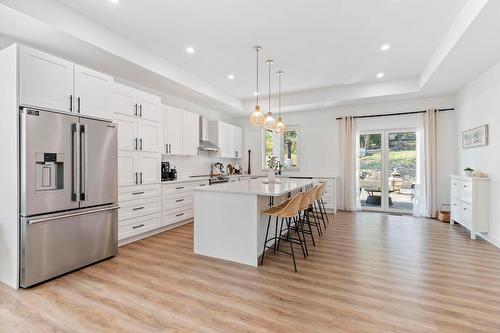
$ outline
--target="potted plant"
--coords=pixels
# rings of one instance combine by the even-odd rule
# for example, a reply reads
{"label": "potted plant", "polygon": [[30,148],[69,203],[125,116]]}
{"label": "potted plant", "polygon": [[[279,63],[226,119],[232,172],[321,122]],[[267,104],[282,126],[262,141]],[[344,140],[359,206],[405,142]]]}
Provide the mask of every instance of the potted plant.
{"label": "potted plant", "polygon": [[466,167],[464,170],[466,176],[468,177],[472,177],[472,172],[473,174],[474,169],[470,168],[471,167]]}

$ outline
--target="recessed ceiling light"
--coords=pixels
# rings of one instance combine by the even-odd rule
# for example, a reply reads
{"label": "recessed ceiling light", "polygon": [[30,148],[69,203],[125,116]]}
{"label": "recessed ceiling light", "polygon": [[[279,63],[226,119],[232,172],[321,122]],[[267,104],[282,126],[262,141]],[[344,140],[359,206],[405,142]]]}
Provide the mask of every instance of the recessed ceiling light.
{"label": "recessed ceiling light", "polygon": [[109,0],[110,2],[114,4],[118,4],[119,2],[119,0]]}
{"label": "recessed ceiling light", "polygon": [[254,92],[254,96],[258,96],[260,94],[258,92]]}
{"label": "recessed ceiling light", "polygon": [[187,47],[186,50],[187,53],[192,54],[195,52],[194,48],[192,47]]}
{"label": "recessed ceiling light", "polygon": [[236,77],[232,74],[230,74],[227,76],[229,80],[234,80],[235,78]]}
{"label": "recessed ceiling light", "polygon": [[386,51],[390,49],[391,47],[391,45],[387,43],[385,44],[383,44],[380,48],[381,51]]}
{"label": "recessed ceiling light", "polygon": [[382,72],[381,72],[376,75],[378,79],[379,78],[383,78],[385,74]]}

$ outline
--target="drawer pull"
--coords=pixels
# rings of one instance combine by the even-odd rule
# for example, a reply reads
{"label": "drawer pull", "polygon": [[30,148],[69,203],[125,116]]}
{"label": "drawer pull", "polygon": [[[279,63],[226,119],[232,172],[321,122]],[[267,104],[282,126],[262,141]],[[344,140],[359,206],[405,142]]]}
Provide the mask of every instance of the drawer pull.
{"label": "drawer pull", "polygon": [[184,213],[180,213],[175,215],[177,216],[175,217],[179,217],[184,215]]}
{"label": "drawer pull", "polygon": [[186,199],[180,199],[176,200],[176,202],[181,202],[185,200]]}
{"label": "drawer pull", "polygon": [[184,189],[183,185],[182,187],[176,187],[176,190]]}
{"label": "drawer pull", "polygon": [[135,229],[139,228],[144,227],[144,224],[140,224],[140,225],[133,226],[133,229]]}
{"label": "drawer pull", "polygon": [[458,185],[456,184],[458,183],[453,183],[454,186]]}
{"label": "drawer pull", "polygon": [[206,186],[206,184],[200,184],[199,186],[201,187],[202,186]]}
{"label": "drawer pull", "polygon": [[467,208],[463,208],[464,212],[465,211],[469,210]]}
{"label": "drawer pull", "polygon": [[144,192],[136,192],[132,193],[132,195],[140,195],[146,193]]}
{"label": "drawer pull", "polygon": [[136,211],[141,210],[145,208],[146,207],[136,207],[138,208],[134,208],[131,210]]}

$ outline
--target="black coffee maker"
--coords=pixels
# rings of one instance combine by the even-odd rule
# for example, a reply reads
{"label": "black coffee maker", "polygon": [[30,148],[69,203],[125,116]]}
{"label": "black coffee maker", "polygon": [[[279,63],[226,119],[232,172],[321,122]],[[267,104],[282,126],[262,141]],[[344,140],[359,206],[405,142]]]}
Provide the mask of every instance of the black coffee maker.
{"label": "black coffee maker", "polygon": [[177,172],[175,166],[170,167],[170,162],[162,162],[161,167],[161,173],[162,181],[167,181],[176,180],[177,178]]}

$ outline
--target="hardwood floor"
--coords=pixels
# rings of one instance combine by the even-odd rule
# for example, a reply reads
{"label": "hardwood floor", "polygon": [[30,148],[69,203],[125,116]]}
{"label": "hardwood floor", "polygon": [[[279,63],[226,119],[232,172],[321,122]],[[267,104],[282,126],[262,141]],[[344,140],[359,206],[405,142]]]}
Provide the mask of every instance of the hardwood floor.
{"label": "hardwood floor", "polygon": [[461,227],[430,220],[373,213],[338,213],[315,248],[310,247],[310,258],[298,260],[299,273],[294,273],[290,257],[282,254],[267,256],[263,266],[256,268],[193,255],[192,224],[120,248],[118,256],[28,290],[16,290],[0,285],[0,332],[324,332],[500,332],[500,250],[483,241],[472,241]]}

